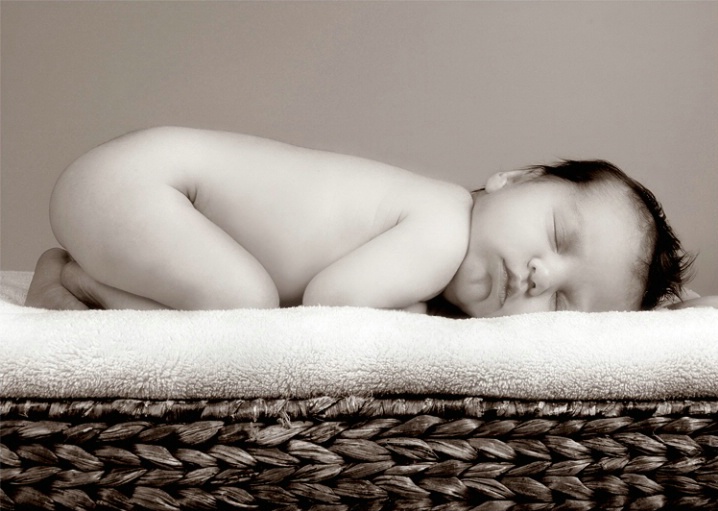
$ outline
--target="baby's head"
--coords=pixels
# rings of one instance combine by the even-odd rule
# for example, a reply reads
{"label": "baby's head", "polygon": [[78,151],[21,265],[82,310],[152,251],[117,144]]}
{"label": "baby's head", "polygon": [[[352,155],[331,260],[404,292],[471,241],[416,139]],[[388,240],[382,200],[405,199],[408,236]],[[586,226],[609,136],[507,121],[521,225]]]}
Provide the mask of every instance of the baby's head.
{"label": "baby's head", "polygon": [[597,160],[584,161],[564,161],[552,166],[535,166],[520,170],[500,173],[491,177],[484,188],[475,192],[471,223],[471,238],[465,259],[444,293],[445,298],[471,316],[479,317],[496,316],[538,311],[565,310],[597,311],[651,309],[664,297],[680,295],[683,282],[692,260],[683,250],[666,220],[661,207],[651,192],[608,162]]}

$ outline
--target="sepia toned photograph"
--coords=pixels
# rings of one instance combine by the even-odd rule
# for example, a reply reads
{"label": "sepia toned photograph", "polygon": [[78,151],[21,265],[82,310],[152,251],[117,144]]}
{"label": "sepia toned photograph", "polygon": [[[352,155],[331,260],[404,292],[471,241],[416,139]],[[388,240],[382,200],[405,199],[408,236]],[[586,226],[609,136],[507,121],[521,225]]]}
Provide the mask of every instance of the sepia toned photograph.
{"label": "sepia toned photograph", "polygon": [[718,1],[701,1],[77,0],[0,2],[0,321],[1,507],[9,509],[297,509],[330,510],[718,509]]}

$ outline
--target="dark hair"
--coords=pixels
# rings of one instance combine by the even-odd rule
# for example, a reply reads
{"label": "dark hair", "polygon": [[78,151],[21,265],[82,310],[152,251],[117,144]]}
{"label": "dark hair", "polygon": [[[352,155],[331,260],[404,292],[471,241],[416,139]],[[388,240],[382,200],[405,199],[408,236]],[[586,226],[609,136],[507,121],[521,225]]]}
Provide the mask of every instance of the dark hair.
{"label": "dark hair", "polygon": [[681,298],[684,283],[690,279],[689,271],[696,257],[684,251],[678,239],[666,219],[663,209],[652,192],[609,162],[602,160],[563,160],[553,165],[532,165],[527,170],[540,171],[542,175],[563,179],[584,187],[591,184],[613,182],[624,186],[634,203],[639,214],[648,225],[645,242],[648,258],[642,262],[641,275],[645,284],[640,306],[642,310],[652,309],[661,301],[668,298]]}

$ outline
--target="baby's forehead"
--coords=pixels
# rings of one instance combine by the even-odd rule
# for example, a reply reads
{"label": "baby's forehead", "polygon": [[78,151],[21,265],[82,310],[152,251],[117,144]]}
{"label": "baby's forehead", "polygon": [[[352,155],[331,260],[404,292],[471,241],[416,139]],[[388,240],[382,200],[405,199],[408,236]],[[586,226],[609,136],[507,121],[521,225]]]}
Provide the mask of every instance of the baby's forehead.
{"label": "baby's forehead", "polygon": [[629,188],[623,183],[613,180],[596,181],[587,183],[576,183],[561,178],[549,177],[560,187],[568,191],[567,196],[555,195],[556,200],[561,200],[567,198],[571,202],[571,206],[575,211],[580,212],[589,204],[593,209],[605,209],[620,215],[628,221],[634,221],[637,228],[643,229],[648,221],[644,212],[645,208],[635,197]]}

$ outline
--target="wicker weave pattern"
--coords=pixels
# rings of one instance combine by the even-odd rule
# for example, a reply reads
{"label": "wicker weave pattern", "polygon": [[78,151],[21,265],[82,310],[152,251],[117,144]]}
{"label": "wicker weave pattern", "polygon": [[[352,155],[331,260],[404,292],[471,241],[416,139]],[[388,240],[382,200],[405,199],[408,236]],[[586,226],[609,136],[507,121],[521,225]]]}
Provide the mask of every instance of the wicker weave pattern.
{"label": "wicker weave pattern", "polygon": [[718,509],[718,405],[715,401],[643,403],[485,401],[481,399],[426,399],[324,398],[296,401],[283,400],[156,402],[126,400],[57,402],[1,401],[2,422],[0,508],[5,509],[149,509],[153,510],[218,509],[436,509],[461,510]]}

